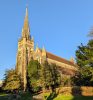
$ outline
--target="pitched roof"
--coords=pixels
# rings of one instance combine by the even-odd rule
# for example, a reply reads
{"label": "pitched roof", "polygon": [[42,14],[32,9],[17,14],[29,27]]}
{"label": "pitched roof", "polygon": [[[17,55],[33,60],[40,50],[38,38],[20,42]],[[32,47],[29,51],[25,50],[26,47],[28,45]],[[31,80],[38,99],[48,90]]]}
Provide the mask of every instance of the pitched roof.
{"label": "pitched roof", "polygon": [[[66,59],[60,57],[56,55],[50,53],[46,51],[47,58],[51,58],[50,59],[58,61],[72,66],[76,67],[77,66],[76,62],[75,64],[72,62]],[[42,49],[39,50],[42,52]]]}

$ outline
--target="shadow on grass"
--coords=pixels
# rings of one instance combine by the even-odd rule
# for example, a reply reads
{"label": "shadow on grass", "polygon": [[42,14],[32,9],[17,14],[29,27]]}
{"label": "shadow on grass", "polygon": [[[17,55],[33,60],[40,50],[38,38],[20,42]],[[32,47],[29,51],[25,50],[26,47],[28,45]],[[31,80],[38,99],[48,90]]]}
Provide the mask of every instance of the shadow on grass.
{"label": "shadow on grass", "polygon": [[39,95],[37,94],[33,94],[29,93],[28,93],[21,94],[21,97],[24,98],[30,98],[36,95]]}
{"label": "shadow on grass", "polygon": [[57,97],[57,94],[52,94],[54,93],[51,94],[47,97],[46,95],[45,98],[47,100],[52,100]]}
{"label": "shadow on grass", "polygon": [[[55,100],[59,100],[59,99],[61,100],[62,99],[62,100],[93,100],[93,96],[84,96],[82,95],[82,90],[81,90],[81,87],[73,87],[71,91],[71,94],[66,94],[67,92],[70,92],[66,90],[65,90],[60,93],[59,92],[60,91],[60,87],[56,95],[56,93],[51,93],[51,94],[45,95],[45,100],[54,100],[55,99]],[[59,94],[60,94],[60,95]],[[59,95],[59,96],[58,96]]]}
{"label": "shadow on grass", "polygon": [[59,89],[57,93],[54,91],[53,93],[49,93],[51,94],[47,97],[46,95],[45,98],[47,100],[54,100],[54,98],[56,98],[58,96],[60,88]]}

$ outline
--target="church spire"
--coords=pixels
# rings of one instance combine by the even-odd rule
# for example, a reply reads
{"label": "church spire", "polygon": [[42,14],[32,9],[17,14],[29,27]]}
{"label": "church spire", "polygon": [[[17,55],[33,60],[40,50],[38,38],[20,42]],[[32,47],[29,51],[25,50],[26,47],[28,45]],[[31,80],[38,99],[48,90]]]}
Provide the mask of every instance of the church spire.
{"label": "church spire", "polygon": [[75,63],[74,59],[71,54],[71,63],[72,61],[75,65]]}
{"label": "church spire", "polygon": [[29,24],[28,17],[27,8],[27,4],[26,6],[26,12],[25,16],[24,25],[22,31],[22,40],[25,36],[26,39],[30,39],[30,35]]}

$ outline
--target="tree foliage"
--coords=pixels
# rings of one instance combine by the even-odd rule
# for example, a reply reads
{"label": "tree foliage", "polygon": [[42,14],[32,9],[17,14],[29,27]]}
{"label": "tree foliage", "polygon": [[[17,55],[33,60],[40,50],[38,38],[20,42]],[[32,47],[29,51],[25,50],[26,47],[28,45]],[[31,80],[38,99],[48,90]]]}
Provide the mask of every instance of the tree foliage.
{"label": "tree foliage", "polygon": [[40,63],[36,60],[31,60],[33,61],[30,61],[29,65],[27,67],[27,76],[29,87],[30,85],[30,90],[34,92],[38,92],[37,91],[39,88],[39,86],[37,86],[37,82],[39,79],[40,75],[41,67]]}
{"label": "tree foliage", "polygon": [[90,27],[90,33],[89,31],[87,37],[93,37],[93,26]]}
{"label": "tree foliage", "polygon": [[37,85],[42,86],[44,89],[47,85],[48,87],[49,85],[50,89],[53,84],[55,87],[55,84],[60,82],[60,74],[56,66],[56,64],[52,63],[51,62],[50,66],[46,60],[43,64],[40,74],[40,77],[38,81],[37,80]]}
{"label": "tree foliage", "polygon": [[[76,59],[78,66],[79,72],[82,74],[78,75],[78,76],[79,77],[74,80],[74,81],[78,82],[76,81],[80,82],[80,85],[84,85],[87,84],[87,85],[91,82],[89,81],[93,81],[93,39],[91,39],[91,41],[90,39],[88,43],[85,47],[81,42],[81,46],[78,46],[78,50],[76,50]],[[79,80],[81,81],[78,81]]]}
{"label": "tree foliage", "polygon": [[31,61],[30,62],[27,68],[27,70],[28,76],[27,74],[28,78],[28,82],[30,87],[33,92],[35,92],[40,88],[38,87],[43,87],[43,91],[44,90],[46,86],[52,87],[50,86],[57,84],[55,83],[60,83],[60,74],[56,66],[56,64],[52,63],[51,62],[50,66],[46,60],[42,65],[41,67],[40,62],[39,64],[37,60],[33,60]]}
{"label": "tree foliage", "polygon": [[59,72],[57,67],[55,63],[51,63],[50,66],[50,70],[51,76],[50,74],[51,78],[50,76],[51,80],[51,85],[54,85],[54,88],[56,84],[60,84],[61,78],[60,72]]}
{"label": "tree foliage", "polygon": [[4,82],[2,88],[4,90],[9,90],[13,91],[14,89],[18,89],[20,86],[20,81],[17,70],[11,69],[10,70],[6,70],[4,76]]}

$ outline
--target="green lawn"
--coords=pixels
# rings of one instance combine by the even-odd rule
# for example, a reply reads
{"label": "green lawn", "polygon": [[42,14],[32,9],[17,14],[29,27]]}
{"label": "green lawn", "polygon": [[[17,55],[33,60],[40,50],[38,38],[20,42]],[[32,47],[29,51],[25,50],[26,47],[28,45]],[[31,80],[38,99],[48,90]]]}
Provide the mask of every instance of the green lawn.
{"label": "green lawn", "polygon": [[6,94],[8,93],[0,93],[0,96],[8,95],[12,93]]}
{"label": "green lawn", "polygon": [[[62,95],[58,95],[57,97],[55,94],[50,95],[48,92],[47,94],[44,94],[45,99],[44,100],[93,100],[93,97],[89,97],[89,96],[62,96]],[[21,94],[22,99],[18,99],[18,100],[31,100],[31,98],[33,95],[36,95],[36,94],[28,94],[28,93]],[[3,93],[3,94],[0,94],[0,96],[3,96],[3,95],[8,95],[8,94],[5,94]],[[2,100],[6,100],[6,99],[2,99]],[[10,100],[13,100],[13,99],[10,99]],[[1,99],[0,99],[1,100]]]}
{"label": "green lawn", "polygon": [[45,95],[45,99],[43,100],[93,100],[93,95],[92,97],[90,96],[66,96],[60,95],[56,96],[55,94],[49,95],[51,94],[45,94],[44,97]]}
{"label": "green lawn", "polygon": [[[32,94],[24,93],[25,94],[21,94],[21,98],[23,99],[18,99],[19,100],[31,100],[31,98],[33,95],[37,95],[36,94]],[[0,96],[9,95],[11,94],[1,93],[0,92]],[[7,100],[5,99],[0,99],[1,100]],[[8,100],[12,100],[14,99],[10,99]],[[17,99],[16,99],[16,100],[17,100]]]}

